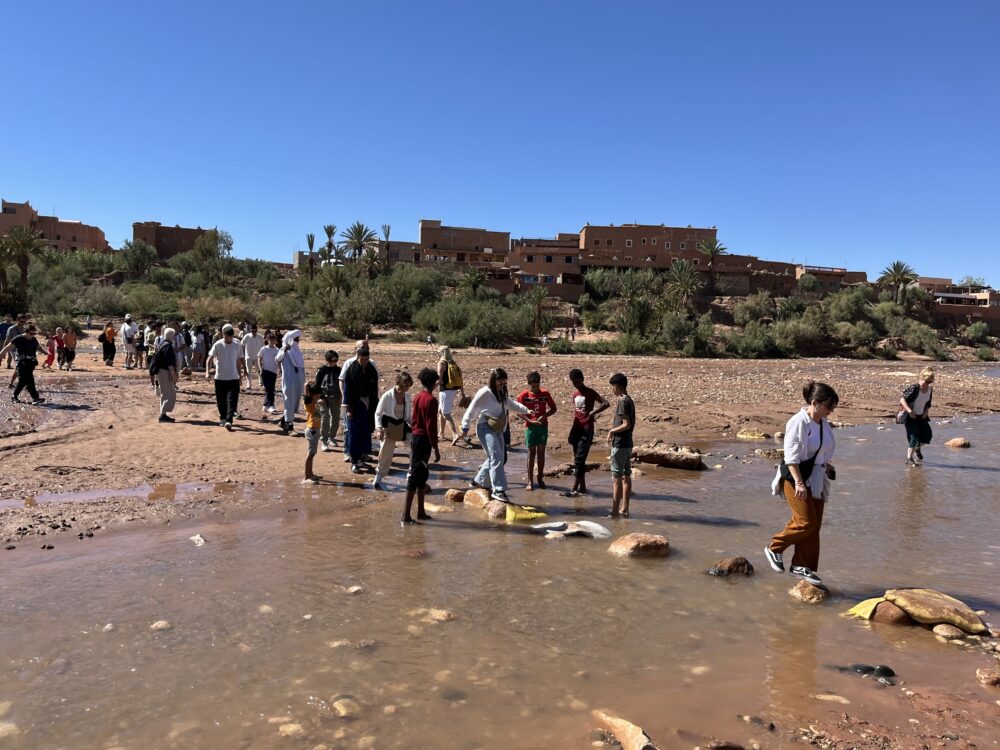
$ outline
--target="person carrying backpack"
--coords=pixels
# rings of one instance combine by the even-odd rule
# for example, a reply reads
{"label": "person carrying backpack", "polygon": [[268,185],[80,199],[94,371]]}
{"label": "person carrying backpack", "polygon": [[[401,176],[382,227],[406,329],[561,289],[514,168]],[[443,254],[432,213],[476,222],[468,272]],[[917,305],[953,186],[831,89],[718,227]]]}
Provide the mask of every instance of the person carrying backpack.
{"label": "person carrying backpack", "polygon": [[325,355],[325,364],[319,368],[314,379],[314,383],[322,395],[322,400],[319,405],[321,451],[326,452],[331,451],[336,442],[336,437],[339,427],[342,402],[342,394],[340,384],[341,367],[339,365],[339,354],[334,350],[328,350]]}
{"label": "person carrying backpack", "polygon": [[906,463],[907,467],[919,467],[923,461],[922,446],[930,444],[933,438],[929,414],[932,403],[933,389],[935,374],[932,367],[926,367],[921,371],[919,382],[908,386],[904,391],[899,402],[901,417],[905,426],[908,445]]}
{"label": "person carrying backpack", "polygon": [[150,355],[149,360],[149,372],[151,382],[157,390],[159,395],[160,409],[159,422],[171,423],[176,420],[168,414],[174,409],[176,401],[176,387],[177,379],[176,356],[172,346],[177,334],[173,328],[166,328],[163,333],[163,339]]}
{"label": "person carrying backpack", "polygon": [[[456,400],[465,398],[462,370],[456,362],[449,347],[443,345],[439,350],[440,359],[437,370],[440,384],[439,403],[441,438],[445,438],[445,426],[450,425],[453,435],[452,445],[456,445],[459,439],[464,439],[458,430],[452,416]],[[471,446],[471,441],[465,436],[465,442]]]}

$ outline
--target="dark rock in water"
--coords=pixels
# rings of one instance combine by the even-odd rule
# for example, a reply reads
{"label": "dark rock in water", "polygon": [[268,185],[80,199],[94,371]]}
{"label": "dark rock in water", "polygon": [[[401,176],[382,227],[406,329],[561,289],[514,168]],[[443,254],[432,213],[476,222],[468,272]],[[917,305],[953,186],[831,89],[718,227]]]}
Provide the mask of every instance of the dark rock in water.
{"label": "dark rock in water", "polygon": [[707,571],[709,575],[720,577],[726,577],[732,575],[752,576],[754,572],[754,568],[748,559],[741,556],[722,559],[716,563]]}
{"label": "dark rock in water", "polygon": [[464,700],[468,699],[468,694],[460,689],[452,688],[445,688],[441,691],[440,695],[442,699],[452,702]]}
{"label": "dark rock in water", "polygon": [[896,674],[892,668],[885,665],[852,664],[848,666],[829,665],[829,668],[833,669],[842,673],[852,673],[857,674],[863,677],[870,677],[874,680],[884,685],[891,686],[896,684],[895,678]]}
{"label": "dark rock in water", "polygon": [[876,668],[870,665],[862,664],[854,664],[850,666],[850,670],[859,674],[865,675],[873,673]]}
{"label": "dark rock in water", "polygon": [[914,620],[902,609],[894,603],[887,601],[883,601],[877,605],[872,616],[872,621],[885,624],[912,626],[916,624]]}
{"label": "dark rock in water", "polygon": [[744,746],[737,743],[721,740],[712,740],[704,746],[710,750],[744,750]]}

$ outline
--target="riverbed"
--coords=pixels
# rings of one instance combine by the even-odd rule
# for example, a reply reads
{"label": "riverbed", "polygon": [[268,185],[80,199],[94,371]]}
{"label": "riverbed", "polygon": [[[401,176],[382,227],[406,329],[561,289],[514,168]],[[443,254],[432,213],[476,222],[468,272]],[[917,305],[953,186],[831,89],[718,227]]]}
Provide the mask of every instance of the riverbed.
{"label": "riverbed", "polygon": [[[608,542],[582,538],[547,540],[522,524],[487,521],[480,512],[433,496],[435,519],[418,527],[399,528],[403,475],[392,476],[390,493],[363,496],[351,487],[284,481],[233,490],[281,497],[266,510],[112,533],[50,550],[23,548],[2,558],[0,597],[0,748],[555,748],[588,747],[599,738],[591,711],[601,707],[640,725],[664,747],[694,747],[713,737],[765,747],[791,746],[794,728],[847,713],[878,726],[912,728],[915,708],[905,691],[945,693],[977,710],[980,723],[967,738],[1000,738],[1000,693],[978,686],[974,673],[989,660],[982,653],[939,642],[927,630],[874,625],[841,616],[855,602],[894,587],[930,587],[952,594],[1000,624],[1000,516],[994,510],[1000,473],[1000,418],[985,415],[938,423],[923,468],[907,468],[902,427],[837,429],[838,480],[825,517],[821,571],[834,597],[818,607],[788,597],[792,579],[771,572],[760,551],[788,516],[785,503],[769,495],[772,462],[724,458],[749,453],[747,444],[703,443],[711,469],[702,473],[649,469],[636,480],[631,519],[608,519],[610,476],[593,472],[590,499],[560,499],[554,490],[511,493],[549,512],[545,520],[586,519],[603,524],[616,536],[635,531],[666,534],[673,554],[665,560],[620,560],[607,553]],[[828,667],[858,662],[891,665],[901,682],[890,688]],[[757,569],[752,578],[716,579],[704,573],[713,561],[745,554]],[[456,470],[431,476],[436,489],[462,485],[478,455],[470,452]],[[946,449],[942,442],[959,435],[972,441],[969,450]],[[509,467],[512,478],[522,474],[526,454],[516,450]],[[743,719],[744,714],[776,723],[775,731]]]}

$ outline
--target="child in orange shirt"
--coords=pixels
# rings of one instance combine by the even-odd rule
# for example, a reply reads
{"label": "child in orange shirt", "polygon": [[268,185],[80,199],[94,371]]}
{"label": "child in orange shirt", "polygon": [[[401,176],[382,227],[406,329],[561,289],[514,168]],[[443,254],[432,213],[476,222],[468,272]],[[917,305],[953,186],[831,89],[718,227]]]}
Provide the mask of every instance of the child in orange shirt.
{"label": "child in orange shirt", "polygon": [[306,416],[306,426],[305,435],[307,442],[307,457],[305,463],[305,475],[302,483],[308,485],[317,485],[322,477],[313,473],[313,463],[318,447],[321,431],[320,416],[317,411],[317,406],[321,404],[325,405],[327,401],[323,398],[321,389],[315,382],[306,382],[303,399]]}

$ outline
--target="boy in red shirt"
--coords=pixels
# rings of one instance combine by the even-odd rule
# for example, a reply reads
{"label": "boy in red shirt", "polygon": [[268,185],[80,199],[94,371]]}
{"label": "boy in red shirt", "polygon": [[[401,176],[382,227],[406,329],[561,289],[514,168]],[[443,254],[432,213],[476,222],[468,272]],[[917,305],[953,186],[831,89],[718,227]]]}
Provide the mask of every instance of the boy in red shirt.
{"label": "boy in red shirt", "polygon": [[535,464],[537,458],[537,486],[541,489],[546,489],[543,477],[545,462],[545,452],[548,435],[548,417],[556,413],[557,407],[550,393],[540,387],[541,376],[536,370],[527,375],[528,389],[523,391],[517,398],[518,402],[529,408],[530,414],[521,417],[526,423],[525,443],[528,449],[528,462],[527,466],[528,480],[527,490],[532,491],[536,485],[533,481]]}
{"label": "boy in red shirt", "polygon": [[569,378],[575,389],[572,397],[575,410],[573,423],[568,440],[574,450],[574,484],[571,490],[558,494],[565,497],[576,497],[587,494],[585,475],[587,458],[594,438],[594,422],[597,415],[609,408],[610,404],[598,393],[584,384],[584,375],[580,369],[574,368],[569,372]]}
{"label": "boy in red shirt", "polygon": [[424,389],[412,399],[411,410],[411,437],[410,466],[407,478],[407,488],[405,508],[400,523],[404,526],[419,523],[411,517],[412,502],[416,494],[418,502],[417,519],[429,521],[432,517],[425,512],[425,496],[427,483],[429,476],[429,465],[432,449],[435,455],[435,462],[441,461],[438,445],[438,402],[432,392],[439,379],[438,373],[430,368],[423,368],[417,377]]}

